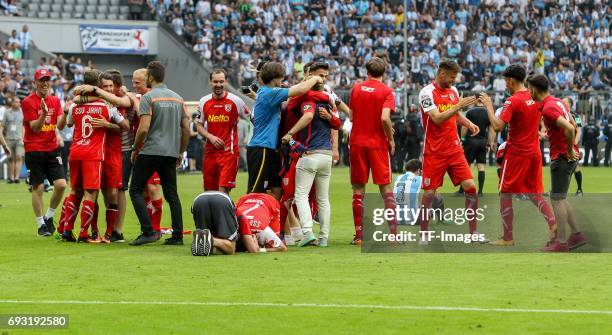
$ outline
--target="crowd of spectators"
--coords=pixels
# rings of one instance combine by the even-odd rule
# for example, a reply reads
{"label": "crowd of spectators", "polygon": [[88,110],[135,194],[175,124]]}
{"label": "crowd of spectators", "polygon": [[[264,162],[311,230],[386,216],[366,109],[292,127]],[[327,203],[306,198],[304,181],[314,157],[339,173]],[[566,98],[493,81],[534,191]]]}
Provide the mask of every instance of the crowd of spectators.
{"label": "crowd of spectators", "polygon": [[[148,0],[146,18],[156,18],[169,24],[176,34],[183,37],[206,63],[234,70],[233,85],[241,85],[253,79],[253,74],[248,69],[260,59],[269,59],[286,64],[289,84],[301,80],[303,64],[319,57],[327,59],[332,66],[330,84],[338,89],[350,87],[355,80],[365,76],[363,65],[373,54],[386,54],[390,64],[388,84],[398,88],[406,81],[410,90],[418,90],[432,80],[438,61],[444,57],[457,59],[463,67],[460,89],[505,91],[505,83],[494,79],[510,63],[521,62],[534,72],[548,74],[557,89],[580,91],[607,89],[610,84],[612,41],[610,34],[612,7],[603,1],[565,0],[518,0],[408,1],[408,8],[404,10],[403,1],[327,0],[276,0],[202,1],[182,0],[162,1]],[[408,70],[406,77],[403,70],[404,14],[407,20]]]}

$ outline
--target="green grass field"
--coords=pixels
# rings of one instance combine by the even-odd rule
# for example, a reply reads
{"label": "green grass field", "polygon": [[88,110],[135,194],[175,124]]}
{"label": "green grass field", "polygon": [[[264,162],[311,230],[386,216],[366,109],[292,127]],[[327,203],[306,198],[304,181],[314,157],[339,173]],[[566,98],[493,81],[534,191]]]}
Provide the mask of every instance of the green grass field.
{"label": "green grass field", "polygon": [[[287,253],[202,257],[192,257],[189,250],[190,236],[183,247],[156,244],[133,248],[126,244],[98,245],[69,244],[37,237],[29,194],[24,185],[0,185],[0,314],[33,313],[70,314],[70,327],[63,330],[0,330],[1,334],[265,334],[269,333],[290,334],[550,334],[612,334],[612,265],[612,257],[607,254],[428,254],[422,253],[362,254],[359,248],[348,244],[353,234],[351,195],[347,168],[333,169],[331,192],[332,216],[330,245],[327,249],[290,247]],[[189,212],[191,201],[201,190],[201,175],[188,175],[178,178],[186,229],[194,226]],[[612,170],[600,168],[583,168],[585,192],[612,192]],[[126,238],[135,238],[138,231],[137,221],[130,205],[126,221]],[[495,193],[497,179],[493,169],[488,169],[486,192]],[[234,200],[245,191],[246,175],[240,174]],[[169,212],[165,206],[163,226],[169,226]],[[444,191],[452,192],[447,179]],[[544,181],[549,184],[548,167]]]}

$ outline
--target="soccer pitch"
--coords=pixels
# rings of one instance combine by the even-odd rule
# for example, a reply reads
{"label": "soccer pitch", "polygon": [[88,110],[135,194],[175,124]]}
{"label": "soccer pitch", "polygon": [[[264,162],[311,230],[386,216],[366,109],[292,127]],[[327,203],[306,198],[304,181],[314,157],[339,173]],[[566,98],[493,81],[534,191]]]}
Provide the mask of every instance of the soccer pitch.
{"label": "soccer pitch", "polygon": [[[612,295],[611,256],[607,254],[361,254],[359,247],[349,245],[353,232],[348,168],[337,168],[332,171],[331,197],[332,218],[329,248],[289,247],[289,252],[270,254],[239,254],[232,256],[193,257],[189,252],[190,235],[181,247],[156,244],[136,247],[121,243],[106,245],[71,244],[37,236],[28,192],[24,184],[0,186],[0,314],[69,314],[69,329],[43,330],[0,329],[3,334],[223,334],[228,333],[387,334],[612,334]],[[193,229],[190,207],[192,199],[201,191],[201,178],[201,174],[179,176],[179,186],[186,229]],[[612,193],[611,170],[602,168],[583,168],[585,193]],[[128,240],[135,238],[139,228],[132,207],[128,205],[125,234]],[[485,192],[495,193],[497,178],[494,168],[488,168]],[[237,189],[231,195],[236,200],[246,189],[246,175],[240,172]],[[170,226],[169,210],[165,205],[162,226]],[[549,167],[544,167],[545,189],[549,189]],[[455,191],[446,178],[444,192]],[[369,184],[370,193],[378,189]],[[104,227],[103,213],[99,221]],[[573,181],[569,191],[576,188]]]}

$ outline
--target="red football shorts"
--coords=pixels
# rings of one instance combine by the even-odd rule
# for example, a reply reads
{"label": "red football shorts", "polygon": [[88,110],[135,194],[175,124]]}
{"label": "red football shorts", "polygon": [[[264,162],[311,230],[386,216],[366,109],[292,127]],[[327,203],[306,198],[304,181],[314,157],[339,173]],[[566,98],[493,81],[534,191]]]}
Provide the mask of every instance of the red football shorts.
{"label": "red football shorts", "polygon": [[352,184],[368,184],[370,169],[372,173],[373,182],[378,185],[385,185],[391,183],[392,176],[390,160],[390,156],[387,149],[377,149],[354,146],[351,146],[349,151],[350,165],[350,176]]}
{"label": "red football shorts", "polygon": [[122,158],[121,154],[112,154],[108,153],[105,157],[102,163],[102,182],[101,187],[104,189],[119,189],[123,187],[122,181]]}
{"label": "red football shorts", "polygon": [[147,183],[147,184],[152,185],[159,185],[161,182],[159,176],[157,172],[154,172],[154,173],[149,179]]}
{"label": "red football shorts", "polygon": [[98,190],[101,188],[101,181],[102,161],[78,161],[69,160],[70,176],[70,184],[72,189]]}
{"label": "red football shorts", "polygon": [[422,174],[423,180],[422,185],[422,189],[427,190],[434,190],[442,186],[445,173],[447,173],[455,187],[465,180],[473,179],[472,173],[466,159],[463,151],[457,151],[449,154],[425,154],[423,158],[423,163]]}
{"label": "red football shorts", "polygon": [[206,191],[211,190],[218,190],[221,186],[232,190],[236,185],[236,176],[238,171],[239,155],[227,153],[229,154],[220,154],[215,155],[207,154],[205,155],[203,165],[204,169],[203,174],[204,188]]}
{"label": "red football shorts", "polygon": [[501,166],[501,175],[499,185],[499,191],[503,193],[524,194],[539,194],[543,193],[542,168],[542,158],[540,153],[536,153],[530,156],[520,155],[516,155],[506,150],[505,156]]}

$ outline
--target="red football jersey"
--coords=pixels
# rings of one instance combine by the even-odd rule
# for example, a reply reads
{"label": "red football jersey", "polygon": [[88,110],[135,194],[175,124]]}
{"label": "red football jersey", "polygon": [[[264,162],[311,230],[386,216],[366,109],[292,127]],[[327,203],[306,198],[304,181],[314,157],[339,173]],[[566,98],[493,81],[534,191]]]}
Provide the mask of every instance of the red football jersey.
{"label": "red football jersey", "polygon": [[[283,113],[281,120],[281,136],[283,136],[298,122],[302,115],[301,106],[304,101],[329,102],[330,100],[330,94],[323,92],[310,90],[306,94],[296,97],[290,99],[286,109]],[[299,132],[293,135],[293,138],[298,141],[303,141],[299,137]]]}
{"label": "red football jersey", "polygon": [[270,227],[275,234],[280,234],[280,204],[273,196],[261,193],[252,193],[241,196],[236,204],[237,216],[242,216],[243,220],[238,221],[242,224],[248,223],[248,227],[240,227],[241,232],[249,231],[255,234],[262,231],[267,227]]}
{"label": "red football jersey", "polygon": [[350,108],[352,111],[352,128],[349,143],[352,146],[357,146],[376,149],[384,149],[388,148],[388,143],[387,138],[382,126],[381,117],[383,108],[389,108],[393,113],[395,110],[395,97],[392,89],[381,82],[373,79],[369,79],[354,86],[351,92],[350,101]]}
{"label": "red football jersey", "polygon": [[26,152],[31,152],[40,151],[44,152],[56,150],[58,146],[56,135],[56,128],[57,122],[62,114],[62,109],[60,100],[56,96],[48,95],[45,99],[45,103],[47,107],[47,116],[40,132],[36,133],[31,130],[28,122],[37,120],[42,112],[41,105],[41,99],[34,91],[22,101],[22,110],[24,115],[23,122],[25,130],[24,135],[24,147]]}
{"label": "red football jersey", "polygon": [[[109,154],[121,156],[122,132],[123,131],[115,132],[117,131],[108,130],[106,136],[106,153]],[[125,119],[125,108],[117,108],[118,113]]]}
{"label": "red football jersey", "polygon": [[539,109],[539,104],[533,100],[528,90],[523,90],[516,93],[505,101],[500,118],[509,125],[507,145],[505,152],[522,155],[527,155],[540,154],[539,137],[538,133],[541,117],[541,113]]}
{"label": "red football jersey", "polygon": [[[555,160],[562,156],[566,156],[568,148],[563,129],[556,125],[556,121],[560,116],[566,119],[575,126],[575,123],[573,122],[568,109],[561,99],[549,95],[549,96],[544,99],[541,104],[543,118],[545,126],[546,126],[550,144],[550,154],[551,160]],[[574,143],[574,149],[578,152],[578,146]]]}
{"label": "red football jersey", "polygon": [[460,97],[457,89],[453,86],[444,89],[439,87],[435,83],[431,83],[423,88],[419,94],[419,107],[421,111],[423,127],[425,132],[423,154],[451,154],[462,150],[457,125],[457,116],[455,114],[441,124],[435,124],[429,116],[429,112],[436,109],[440,112],[444,112],[459,103]]}
{"label": "red football jersey", "polygon": [[105,103],[100,100],[82,105],[71,105],[68,117],[68,123],[74,123],[74,128],[73,141],[70,150],[70,155],[69,160],[73,161],[82,160],[95,161],[104,159],[106,132],[106,128],[94,128],[91,123],[94,118],[103,119],[109,121],[112,117],[116,122],[118,113],[115,108],[111,108]]}
{"label": "red football jersey", "polygon": [[224,97],[220,99],[216,99],[210,94],[202,98],[199,103],[199,107],[198,111],[199,115],[198,120],[206,128],[209,133],[220,138],[225,144],[225,148],[221,149],[217,149],[212,143],[208,142],[205,147],[205,155],[212,154],[224,154],[228,152],[235,154],[239,154],[237,125],[239,114],[247,119],[250,115],[250,111],[242,99],[232,93],[226,92]]}

